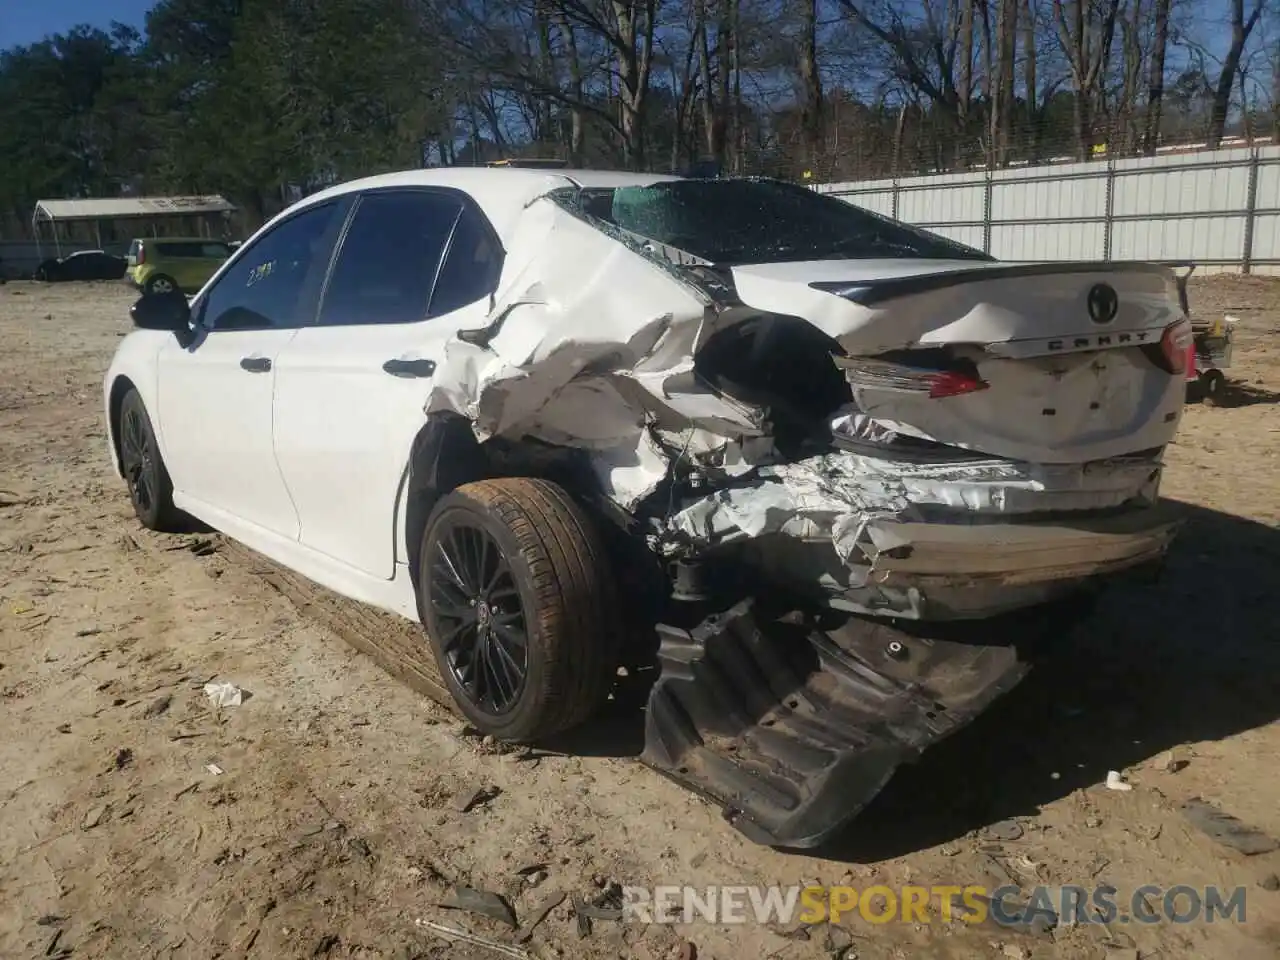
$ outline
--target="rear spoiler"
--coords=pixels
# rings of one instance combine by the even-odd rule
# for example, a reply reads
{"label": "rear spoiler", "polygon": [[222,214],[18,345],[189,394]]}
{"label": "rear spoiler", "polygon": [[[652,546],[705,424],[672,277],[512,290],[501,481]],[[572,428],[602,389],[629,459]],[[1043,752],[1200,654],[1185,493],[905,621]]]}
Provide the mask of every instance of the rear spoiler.
{"label": "rear spoiler", "polygon": [[[862,306],[871,306],[900,297],[939,290],[968,283],[997,279],[1058,275],[1068,273],[1163,272],[1173,267],[1186,265],[1135,261],[1065,261],[1061,262],[1018,263],[864,281],[819,281],[808,284],[811,288],[835,295]],[[1184,279],[1180,284],[1180,289],[1186,285]]]}

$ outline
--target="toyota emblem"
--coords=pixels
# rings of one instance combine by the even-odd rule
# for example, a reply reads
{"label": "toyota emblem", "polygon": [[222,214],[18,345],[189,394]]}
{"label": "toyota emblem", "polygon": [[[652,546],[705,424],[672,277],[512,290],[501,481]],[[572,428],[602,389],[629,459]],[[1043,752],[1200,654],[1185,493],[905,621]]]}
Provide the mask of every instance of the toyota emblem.
{"label": "toyota emblem", "polygon": [[1115,317],[1118,311],[1119,302],[1117,294],[1113,287],[1105,283],[1100,283],[1093,286],[1089,291],[1087,298],[1087,304],[1090,317],[1094,323],[1102,325],[1110,323]]}

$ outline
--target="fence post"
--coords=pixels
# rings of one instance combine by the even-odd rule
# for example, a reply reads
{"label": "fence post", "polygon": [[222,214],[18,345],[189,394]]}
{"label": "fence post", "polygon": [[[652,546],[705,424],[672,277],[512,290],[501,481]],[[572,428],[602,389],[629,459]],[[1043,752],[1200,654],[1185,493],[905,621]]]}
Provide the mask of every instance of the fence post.
{"label": "fence post", "polygon": [[893,219],[899,220],[899,199],[900,193],[899,180],[895,173],[892,182],[891,205],[891,215]]}
{"label": "fence post", "polygon": [[1248,172],[1246,214],[1243,236],[1242,248],[1241,272],[1246,275],[1251,273],[1251,266],[1257,204],[1257,190],[1260,161],[1260,148],[1255,145],[1251,149]]}
{"label": "fence post", "polygon": [[1106,163],[1105,204],[1103,250],[1103,260],[1110,263],[1113,243],[1114,211],[1114,188],[1115,176],[1114,157],[1108,156]]}
{"label": "fence post", "polygon": [[986,170],[983,204],[983,253],[991,254],[992,223],[993,179],[992,172],[989,165]]}

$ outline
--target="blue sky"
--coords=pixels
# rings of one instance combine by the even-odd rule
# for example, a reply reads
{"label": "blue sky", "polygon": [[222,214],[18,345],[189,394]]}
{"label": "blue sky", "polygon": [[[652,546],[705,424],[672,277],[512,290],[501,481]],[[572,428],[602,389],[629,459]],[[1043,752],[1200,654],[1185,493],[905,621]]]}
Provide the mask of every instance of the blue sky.
{"label": "blue sky", "polygon": [[145,22],[145,14],[156,0],[0,0],[0,49],[35,42],[52,33],[60,33],[79,23],[87,23],[104,28],[114,19],[141,29]]}

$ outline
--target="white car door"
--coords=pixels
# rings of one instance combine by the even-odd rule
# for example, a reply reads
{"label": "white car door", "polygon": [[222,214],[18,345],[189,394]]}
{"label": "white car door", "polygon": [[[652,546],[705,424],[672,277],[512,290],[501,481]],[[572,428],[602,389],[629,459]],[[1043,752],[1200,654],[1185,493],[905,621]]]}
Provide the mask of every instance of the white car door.
{"label": "white car door", "polygon": [[297,537],[298,519],[274,456],[272,414],[275,359],[303,323],[313,318],[325,272],[349,202],[333,201],[305,209],[285,219],[254,240],[192,304],[197,336],[186,349],[174,341],[163,347],[158,359],[158,408],[165,460],[179,498],[190,500],[193,511],[214,523],[222,513],[292,539]]}
{"label": "white car door", "polygon": [[423,410],[436,364],[443,362],[445,344],[459,329],[484,326],[504,255],[493,229],[475,203],[459,191],[423,188],[370,191],[360,197],[333,264],[316,323],[299,331],[280,354],[276,368],[274,419],[276,456],[299,517],[301,543],[373,577],[392,579],[397,558],[396,505],[414,437],[426,421]]}

